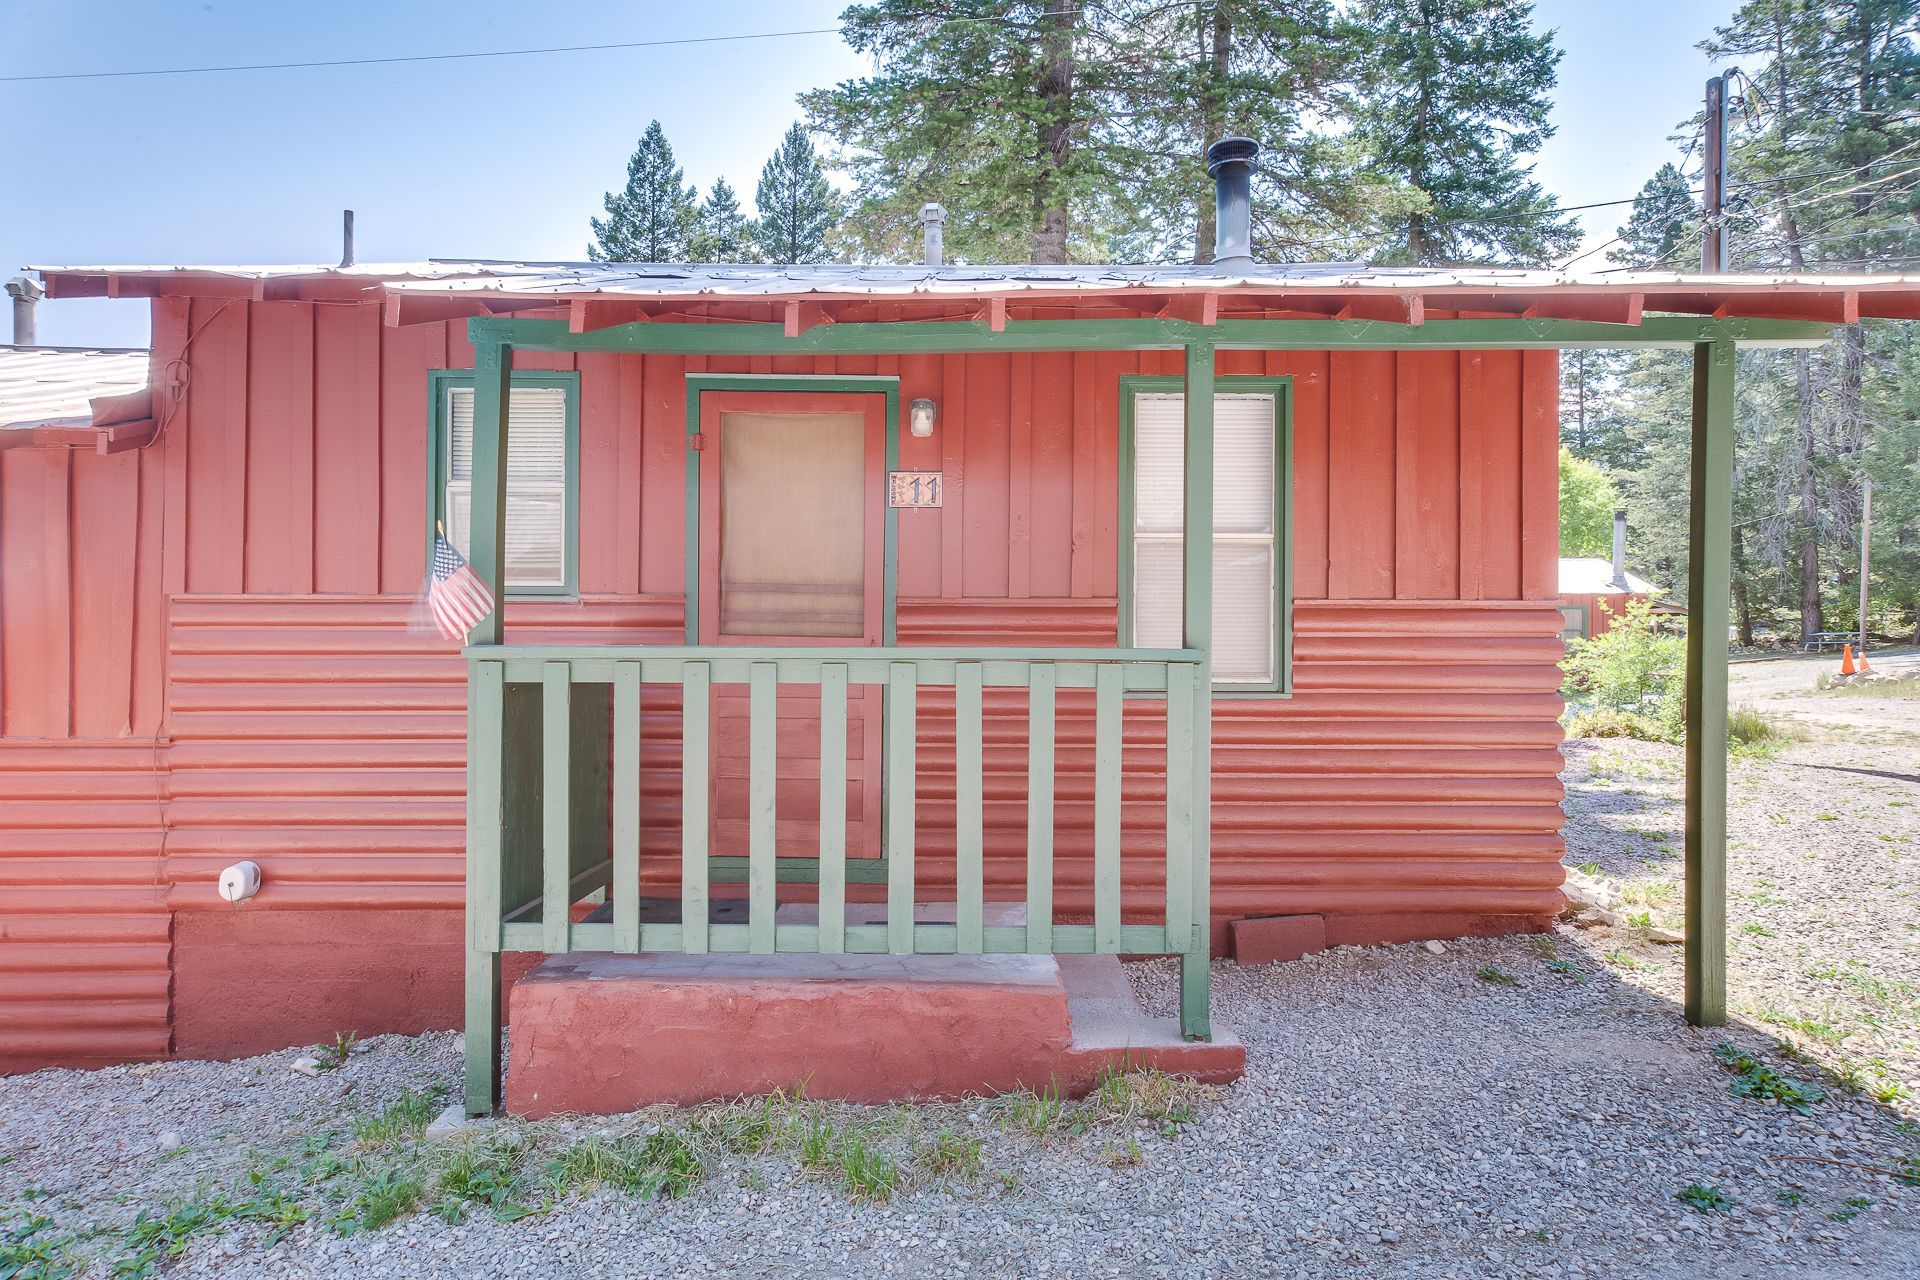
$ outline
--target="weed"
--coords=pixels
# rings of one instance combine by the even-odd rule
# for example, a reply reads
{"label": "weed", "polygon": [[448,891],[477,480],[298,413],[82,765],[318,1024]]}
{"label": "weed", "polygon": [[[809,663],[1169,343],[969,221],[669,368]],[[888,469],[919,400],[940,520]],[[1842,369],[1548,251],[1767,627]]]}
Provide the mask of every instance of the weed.
{"label": "weed", "polygon": [[942,1130],[931,1146],[922,1149],[918,1154],[918,1162],[935,1175],[971,1179],[978,1176],[981,1168],[983,1144],[979,1138],[959,1134],[949,1127]]}
{"label": "weed", "polygon": [[337,1070],[346,1064],[357,1041],[357,1031],[338,1032],[332,1044],[323,1044],[314,1046],[314,1054],[320,1070],[327,1071]]}
{"label": "weed", "polygon": [[1600,863],[1596,861],[1589,861],[1580,865],[1579,869],[1585,874],[1590,877],[1598,877],[1602,875],[1602,868]]}
{"label": "weed", "polygon": [[500,1221],[510,1222],[529,1215],[535,1211],[517,1202],[522,1190],[522,1180],[515,1174],[513,1160],[519,1153],[517,1148],[478,1149],[468,1146],[455,1151],[438,1175],[437,1188],[442,1194],[435,1211],[449,1222],[458,1222],[464,1217],[467,1206],[473,1204],[484,1206]]}
{"label": "weed", "polygon": [[628,1138],[610,1142],[596,1138],[574,1143],[547,1165],[546,1177],[549,1184],[559,1194],[611,1185],[646,1197],[673,1198],[684,1193],[704,1174],[703,1164],[691,1140],[678,1130],[661,1129],[642,1138]]}
{"label": "weed", "polygon": [[1828,1219],[1837,1222],[1849,1222],[1858,1216],[1862,1211],[1875,1203],[1872,1198],[1857,1195],[1847,1198],[1843,1203],[1843,1207],[1829,1214]]}
{"label": "weed", "polygon": [[1698,1212],[1705,1213],[1726,1213],[1731,1211],[1736,1202],[1731,1196],[1718,1188],[1692,1183],[1675,1194],[1675,1198]]}
{"label": "weed", "polygon": [[1619,969],[1633,971],[1645,970],[1650,967],[1647,963],[1623,951],[1615,950],[1603,954],[1603,959],[1609,964]]}
{"label": "weed", "polygon": [[1175,1136],[1184,1125],[1192,1122],[1199,1104],[1218,1096],[1209,1086],[1152,1069],[1125,1071],[1111,1065],[1100,1072],[1095,1091],[1077,1108],[1084,1126],[1099,1124],[1130,1124],[1141,1120],[1157,1125],[1166,1136]]}
{"label": "weed", "polygon": [[1628,912],[1625,917],[1628,924],[1636,928],[1649,929],[1653,928],[1653,917],[1649,911]]}
{"label": "weed", "polygon": [[1810,1114],[1813,1105],[1823,1100],[1826,1092],[1818,1086],[1781,1075],[1731,1042],[1723,1042],[1714,1049],[1715,1056],[1732,1074],[1731,1091],[1737,1096],[1776,1100],[1788,1109],[1798,1114]]}
{"label": "weed", "polygon": [[378,1230],[407,1215],[418,1207],[425,1193],[425,1186],[419,1178],[398,1168],[387,1168],[365,1176],[353,1191],[344,1210],[332,1220],[332,1224],[343,1236],[362,1230]]}
{"label": "weed", "polygon": [[370,1147],[384,1147],[404,1139],[421,1136],[438,1111],[438,1100],[433,1092],[406,1089],[375,1116],[358,1118],[353,1122],[352,1131],[357,1142]]}
{"label": "weed", "polygon": [[1776,936],[1773,930],[1756,922],[1747,922],[1740,927],[1740,933],[1752,936],[1770,938]]}
{"label": "weed", "polygon": [[1775,1199],[1778,1204],[1787,1207],[1794,1207],[1803,1203],[1805,1199],[1805,1194],[1793,1188],[1782,1188],[1775,1192]]}
{"label": "weed", "polygon": [[823,1114],[810,1115],[803,1126],[799,1146],[800,1165],[809,1170],[820,1170],[830,1167],[834,1162],[838,1136],[837,1128],[829,1117]]}
{"label": "weed", "polygon": [[871,1144],[865,1134],[855,1133],[846,1138],[839,1146],[838,1155],[844,1185],[856,1200],[888,1200],[898,1187],[901,1179],[900,1170],[892,1158],[876,1144]]}
{"label": "weed", "polygon": [[1489,964],[1479,969],[1475,976],[1484,981],[1492,984],[1512,986],[1518,983],[1517,976],[1495,965]]}
{"label": "weed", "polygon": [[1797,727],[1772,720],[1750,707],[1734,707],[1727,716],[1728,753],[1736,757],[1763,758],[1777,754],[1787,743],[1806,737]]}
{"label": "weed", "polygon": [[1112,1167],[1131,1167],[1145,1164],[1145,1155],[1136,1138],[1128,1137],[1123,1146],[1110,1141],[1103,1149],[1101,1155],[1102,1161]]}
{"label": "weed", "polygon": [[1010,1130],[1019,1130],[1039,1138],[1046,1138],[1061,1120],[1063,1109],[1057,1082],[1052,1082],[1043,1093],[1036,1094],[1029,1090],[1004,1096],[1004,1127]]}
{"label": "weed", "polygon": [[180,1203],[158,1216],[142,1208],[122,1234],[121,1241],[127,1252],[111,1264],[110,1273],[114,1280],[142,1280],[161,1266],[183,1254],[194,1238],[221,1230],[232,1221],[253,1221],[267,1224],[270,1238],[277,1241],[308,1218],[304,1208],[285,1194],[266,1185],[261,1175],[248,1175],[257,1189],[254,1195],[238,1201],[223,1194],[201,1201]]}
{"label": "weed", "polygon": [[786,1142],[797,1126],[796,1106],[803,1100],[803,1091],[797,1090],[793,1095],[778,1090],[756,1100],[743,1099],[715,1109],[702,1118],[702,1127],[714,1135],[725,1149],[740,1154],[757,1154],[777,1149]]}
{"label": "weed", "polygon": [[1573,962],[1565,959],[1555,959],[1547,962],[1548,970],[1557,974],[1571,978],[1579,982],[1584,982],[1588,980],[1588,974]]}
{"label": "weed", "polygon": [[50,1234],[51,1219],[28,1213],[17,1222],[0,1227],[0,1276],[10,1280],[66,1280],[74,1271],[68,1250],[71,1239]]}

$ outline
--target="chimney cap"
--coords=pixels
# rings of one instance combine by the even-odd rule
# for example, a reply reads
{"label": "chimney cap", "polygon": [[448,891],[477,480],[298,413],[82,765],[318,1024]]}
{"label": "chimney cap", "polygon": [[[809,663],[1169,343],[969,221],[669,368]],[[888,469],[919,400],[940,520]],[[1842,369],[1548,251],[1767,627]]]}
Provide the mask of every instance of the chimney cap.
{"label": "chimney cap", "polygon": [[45,296],[44,287],[29,276],[21,275],[6,282],[6,292],[15,299],[30,301],[37,301]]}
{"label": "chimney cap", "polygon": [[937,202],[929,202],[920,207],[918,218],[921,223],[926,224],[931,223],[942,224],[946,221],[947,212],[943,205]]}
{"label": "chimney cap", "polygon": [[1256,161],[1261,151],[1260,143],[1256,139],[1240,136],[1231,136],[1218,140],[1209,146],[1206,153],[1209,176],[1218,177],[1220,169],[1230,164],[1239,163],[1251,165]]}

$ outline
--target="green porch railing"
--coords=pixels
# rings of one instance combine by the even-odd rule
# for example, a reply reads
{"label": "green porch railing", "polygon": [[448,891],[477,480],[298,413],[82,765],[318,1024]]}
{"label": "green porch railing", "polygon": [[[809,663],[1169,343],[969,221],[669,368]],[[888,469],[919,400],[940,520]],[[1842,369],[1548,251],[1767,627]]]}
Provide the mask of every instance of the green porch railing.
{"label": "green porch railing", "polygon": [[[1207,727],[1202,654],[1187,650],[469,646],[467,1106],[476,1113],[492,1110],[498,1096],[499,954],[506,951],[966,954],[1082,952],[1180,955],[1183,959],[1181,1027],[1190,1038],[1208,1037],[1206,833],[1197,823],[1195,747]],[[987,690],[1025,690],[1028,729],[1025,924],[987,923],[984,865],[984,709]],[[1165,695],[1165,912],[1157,924],[1122,919],[1122,701],[1136,692]],[[819,795],[817,923],[778,920],[775,884],[789,859],[776,858],[779,690],[785,685],[819,688]],[[680,906],[677,922],[642,922],[641,694],[648,688],[674,688],[682,698],[679,786]],[[916,922],[916,795],[919,691],[933,686],[952,689],[955,750],[954,924]],[[1054,922],[1056,694],[1091,689],[1094,714],[1092,924]],[[745,924],[710,922],[710,724],[716,686],[744,687],[748,714]],[[849,920],[846,887],[875,861],[848,856],[846,815],[848,691],[861,686],[882,686],[885,924]],[[571,905],[601,887],[609,889],[611,920],[574,920]]]}

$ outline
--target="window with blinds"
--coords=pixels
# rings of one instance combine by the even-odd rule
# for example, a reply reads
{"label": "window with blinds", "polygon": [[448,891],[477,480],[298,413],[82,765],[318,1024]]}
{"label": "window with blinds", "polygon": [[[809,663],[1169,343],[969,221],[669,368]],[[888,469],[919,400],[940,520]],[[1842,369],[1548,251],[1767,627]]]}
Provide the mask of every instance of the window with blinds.
{"label": "window with blinds", "polygon": [[[1275,689],[1279,681],[1278,598],[1279,519],[1275,485],[1276,399],[1272,392],[1217,394],[1214,408],[1213,678],[1216,685]],[[1132,644],[1148,648],[1179,648],[1182,640],[1185,409],[1183,393],[1136,392],[1133,409]]]}
{"label": "window with blinds", "polygon": [[[508,588],[565,590],[569,585],[568,531],[570,478],[569,388],[562,386],[515,386],[510,389],[504,579]],[[474,390],[470,385],[445,388],[444,421],[444,514],[448,539],[465,557],[471,555]]]}

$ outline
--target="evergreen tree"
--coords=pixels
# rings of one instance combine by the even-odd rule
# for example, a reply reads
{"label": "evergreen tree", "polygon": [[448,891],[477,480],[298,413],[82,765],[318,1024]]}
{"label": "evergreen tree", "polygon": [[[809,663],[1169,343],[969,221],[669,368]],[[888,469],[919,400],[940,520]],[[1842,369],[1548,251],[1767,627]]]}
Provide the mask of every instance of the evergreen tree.
{"label": "evergreen tree", "polygon": [[851,220],[862,252],[878,257],[908,257],[918,237],[914,219],[921,204],[936,200],[948,208],[947,247],[959,260],[1065,262],[1071,257],[1102,257],[1104,246],[1071,217],[1075,209],[1087,212],[1097,175],[1084,146],[1094,102],[1085,79],[1097,48],[1084,16],[1089,0],[876,0],[848,8],[842,16],[843,37],[855,51],[876,59],[876,74],[801,95],[814,127],[846,147],[858,201]]}
{"label": "evergreen tree", "polygon": [[605,194],[606,218],[589,219],[595,239],[587,248],[592,261],[667,262],[686,261],[691,255],[691,241],[699,226],[698,191],[693,186],[683,186],[684,175],[657,119],[649,123],[628,163],[624,190]]}
{"label": "evergreen tree", "polygon": [[1383,261],[1423,265],[1481,261],[1545,264],[1565,256],[1579,241],[1579,230],[1532,177],[1526,161],[1553,133],[1547,122],[1560,54],[1551,34],[1531,30],[1532,0],[1363,0],[1356,11],[1368,53],[1358,123],[1376,173],[1404,183],[1425,197],[1424,205],[1399,217],[1388,230],[1379,256]]}
{"label": "evergreen tree", "polygon": [[[1916,0],[1747,0],[1702,48],[1716,59],[1737,60],[1752,72],[1740,78],[1747,106],[1732,122],[1730,167],[1748,208],[1733,230],[1732,255],[1738,267],[1844,272],[1909,268],[1920,251],[1920,196],[1902,159],[1920,150],[1920,54],[1912,42],[1920,9]],[[1823,547],[1835,550],[1842,581],[1856,574],[1861,480],[1873,467],[1872,435],[1902,422],[1898,327],[1884,321],[1844,327],[1836,344],[1814,351],[1761,355],[1748,363],[1763,376],[1750,403],[1772,423],[1792,422],[1791,436],[1755,429],[1772,442],[1771,461],[1778,480],[1767,522],[1766,553],[1797,576],[1801,636],[1824,629]],[[1854,590],[1839,593],[1850,604]]]}
{"label": "evergreen tree", "polygon": [[1680,167],[1670,162],[1662,165],[1635,196],[1627,223],[1618,230],[1619,245],[1608,250],[1606,257],[1618,264],[1641,269],[1689,269],[1698,263],[1702,241],[1700,204]]}
{"label": "evergreen tree", "polygon": [[723,176],[716,179],[709,194],[699,208],[699,229],[691,241],[691,256],[694,261],[706,263],[729,263],[755,260],[753,226],[741,209],[736,194]]}
{"label": "evergreen tree", "polygon": [[1323,125],[1349,112],[1357,33],[1328,0],[1198,0],[1175,6],[1159,0],[1112,0],[1099,11],[1111,63],[1092,88],[1101,105],[1087,135],[1105,218],[1120,238],[1119,250],[1134,259],[1211,261],[1215,235],[1214,186],[1205,169],[1205,148],[1226,135],[1259,139],[1264,149],[1255,180],[1254,227],[1256,254],[1267,261],[1347,256],[1352,228],[1380,217],[1380,205],[1397,191],[1361,172],[1351,142]]}
{"label": "evergreen tree", "polygon": [[822,165],[804,126],[797,122],[790,127],[776,151],[763,168],[756,192],[757,219],[752,226],[753,240],[766,260],[778,263],[818,263],[831,258],[828,238],[840,218],[840,200],[825,178]]}

